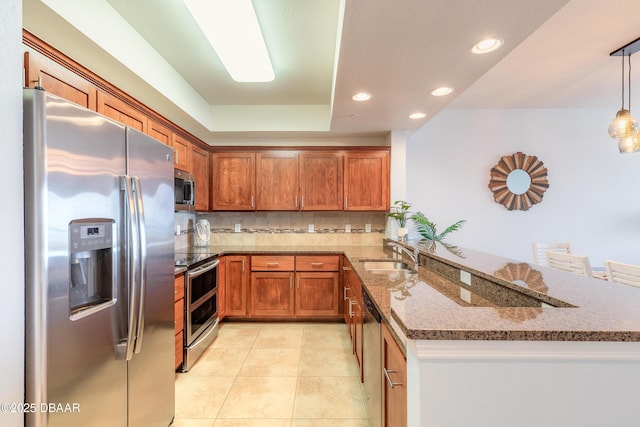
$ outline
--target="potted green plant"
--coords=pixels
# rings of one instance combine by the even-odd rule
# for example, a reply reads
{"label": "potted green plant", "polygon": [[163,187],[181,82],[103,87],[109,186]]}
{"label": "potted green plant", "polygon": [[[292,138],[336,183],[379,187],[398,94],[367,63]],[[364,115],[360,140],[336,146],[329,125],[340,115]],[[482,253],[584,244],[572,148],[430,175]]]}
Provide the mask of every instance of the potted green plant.
{"label": "potted green plant", "polygon": [[442,233],[438,233],[436,224],[430,221],[422,212],[418,211],[413,215],[411,217],[419,234],[425,239],[436,242],[442,242],[445,236],[461,228],[466,222],[466,220],[461,220],[449,226]]}
{"label": "potted green plant", "polygon": [[394,202],[390,209],[388,216],[395,219],[398,223],[399,227],[396,229],[396,233],[399,240],[405,240],[408,233],[407,221],[413,217],[409,210],[412,204],[403,200],[399,200]]}

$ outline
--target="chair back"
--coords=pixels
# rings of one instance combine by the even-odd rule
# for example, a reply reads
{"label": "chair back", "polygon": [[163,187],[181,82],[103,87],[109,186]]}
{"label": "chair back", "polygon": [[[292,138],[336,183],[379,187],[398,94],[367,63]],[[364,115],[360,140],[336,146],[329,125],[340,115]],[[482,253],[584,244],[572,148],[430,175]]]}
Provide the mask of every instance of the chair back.
{"label": "chair back", "polygon": [[588,277],[593,277],[589,260],[587,256],[576,255],[550,251],[546,252],[549,267],[562,270],[582,275]]}
{"label": "chair back", "polygon": [[569,243],[533,243],[533,251],[534,263],[545,266],[549,266],[548,263],[546,253],[548,251],[552,251],[564,253],[571,253],[570,247]]}
{"label": "chair back", "polygon": [[614,282],[629,285],[640,287],[640,266],[636,265],[628,264],[607,260],[605,262],[605,268],[608,280]]}

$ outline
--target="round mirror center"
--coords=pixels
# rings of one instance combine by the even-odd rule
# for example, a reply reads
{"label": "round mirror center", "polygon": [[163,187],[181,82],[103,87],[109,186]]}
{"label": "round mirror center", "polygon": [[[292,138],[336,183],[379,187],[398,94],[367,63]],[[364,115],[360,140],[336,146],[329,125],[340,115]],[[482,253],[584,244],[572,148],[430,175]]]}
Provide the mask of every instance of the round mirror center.
{"label": "round mirror center", "polygon": [[529,174],[525,171],[521,169],[516,169],[511,171],[507,177],[507,186],[509,190],[513,193],[517,195],[523,194],[527,192],[531,184],[531,178]]}

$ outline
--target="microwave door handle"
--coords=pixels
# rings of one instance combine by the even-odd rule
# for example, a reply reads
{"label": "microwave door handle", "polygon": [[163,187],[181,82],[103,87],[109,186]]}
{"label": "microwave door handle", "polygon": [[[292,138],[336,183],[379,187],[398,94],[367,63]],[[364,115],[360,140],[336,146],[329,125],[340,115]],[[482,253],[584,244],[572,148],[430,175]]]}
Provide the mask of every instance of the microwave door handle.
{"label": "microwave door handle", "polygon": [[144,315],[146,300],[147,274],[147,258],[146,233],[143,202],[141,185],[139,177],[133,177],[136,208],[136,219],[138,231],[138,249],[139,253],[138,260],[138,273],[139,271],[138,290],[139,294],[138,301],[137,314],[136,337],[134,349],[134,353],[140,353],[142,346],[142,340],[145,320]]}
{"label": "microwave door handle", "polygon": [[127,361],[132,359],[134,353],[135,333],[137,326],[138,317],[134,315],[138,304],[137,297],[136,272],[137,268],[135,260],[137,260],[138,254],[138,239],[137,225],[135,218],[136,203],[134,199],[131,176],[122,176],[121,180],[125,195],[125,221],[126,235],[125,244],[128,246],[126,260],[126,285],[128,300],[128,307],[127,316],[128,322],[126,343],[125,356]]}
{"label": "microwave door handle", "polygon": [[189,196],[188,201],[189,199],[189,204],[194,205],[195,205],[195,195],[196,187],[195,189],[196,184],[195,181],[191,181],[191,180],[186,182],[189,187]]}

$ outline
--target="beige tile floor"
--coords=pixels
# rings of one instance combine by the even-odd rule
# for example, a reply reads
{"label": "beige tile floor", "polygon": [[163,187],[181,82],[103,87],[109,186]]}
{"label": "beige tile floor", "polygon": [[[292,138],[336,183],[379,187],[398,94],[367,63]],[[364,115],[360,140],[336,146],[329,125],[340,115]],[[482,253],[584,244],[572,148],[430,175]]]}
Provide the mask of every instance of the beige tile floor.
{"label": "beige tile floor", "polygon": [[368,425],[360,382],[345,324],[308,323],[223,323],[219,331],[219,336],[189,372],[176,374],[176,416],[173,427],[364,427]]}

